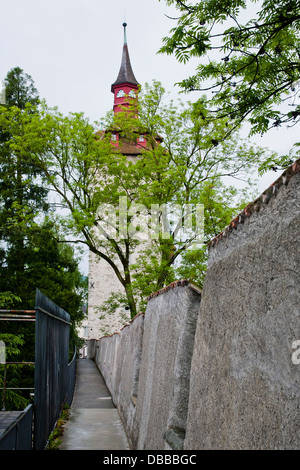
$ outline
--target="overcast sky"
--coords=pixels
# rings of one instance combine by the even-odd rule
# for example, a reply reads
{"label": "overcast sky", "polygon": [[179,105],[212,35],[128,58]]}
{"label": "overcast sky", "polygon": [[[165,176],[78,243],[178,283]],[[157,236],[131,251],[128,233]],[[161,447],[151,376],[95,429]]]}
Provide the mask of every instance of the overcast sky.
{"label": "overcast sky", "polygon": [[117,77],[120,66],[123,43],[123,21],[128,23],[127,31],[128,45],[133,69],[137,79],[141,85],[155,78],[163,82],[167,89],[172,89],[175,81],[185,77],[186,73],[185,67],[178,64],[174,58],[156,55],[161,43],[162,36],[167,34],[173,23],[163,15],[172,11],[157,0],[50,0],[0,0],[1,7],[0,42],[1,52],[0,79],[4,78],[8,70],[18,65],[33,77],[40,94],[50,106],[57,105],[62,112],[82,111],[93,120],[96,120],[112,108],[113,98],[110,87]]}
{"label": "overcast sky", "polygon": [[[178,96],[179,88],[173,85],[193,72],[197,63],[196,58],[189,64],[179,64],[173,56],[157,54],[163,38],[176,23],[165,16],[176,16],[175,10],[166,6],[164,0],[73,0],[0,0],[0,80],[3,80],[9,70],[14,67],[19,66],[33,78],[41,98],[45,98],[49,106],[57,106],[61,112],[84,112],[92,121],[96,121],[105,115],[113,106],[113,95],[110,90],[111,84],[116,80],[120,66],[123,43],[123,21],[127,22],[127,35],[129,51],[134,74],[141,85],[154,79],[159,80],[175,100]],[[263,138],[255,136],[256,144],[268,146],[281,153],[288,152],[294,142],[299,141],[297,128],[274,130]],[[272,172],[260,182],[259,188],[261,192],[280,175]],[[198,96],[192,92],[188,98],[193,101]]]}
{"label": "overcast sky", "polygon": [[[187,64],[179,64],[173,56],[156,54],[162,43],[162,39],[176,23],[165,15],[176,16],[175,10],[166,6],[164,0],[46,0],[0,0],[0,81],[12,67],[19,66],[33,78],[40,95],[51,106],[57,106],[63,113],[83,111],[93,122],[103,117],[113,104],[113,95],[110,90],[111,84],[115,81],[120,67],[123,43],[123,21],[127,22],[127,35],[129,51],[133,70],[137,79],[141,85],[154,79],[161,81],[166,90],[170,91],[173,98],[178,97],[179,88],[173,85],[193,72],[197,63],[196,59]],[[298,141],[297,128],[291,129],[275,129],[262,139],[258,136],[255,137],[256,142],[283,153],[288,151],[294,142]],[[188,99],[196,100],[197,94],[191,93]],[[276,174],[270,177],[276,179]]]}

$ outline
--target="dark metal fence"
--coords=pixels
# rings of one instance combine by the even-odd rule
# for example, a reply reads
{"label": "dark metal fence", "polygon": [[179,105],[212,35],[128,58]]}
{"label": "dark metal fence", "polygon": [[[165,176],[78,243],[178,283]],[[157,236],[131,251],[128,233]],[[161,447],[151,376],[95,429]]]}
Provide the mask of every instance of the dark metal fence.
{"label": "dark metal fence", "polygon": [[74,366],[71,362],[70,368],[68,363],[69,345],[70,319],[69,314],[55,304],[37,290],[36,297],[36,333],[35,356],[35,393],[34,397],[35,409],[34,432],[34,448],[37,450],[43,450],[61,412],[64,405],[72,400],[75,376]]}
{"label": "dark metal fence", "polygon": [[[35,363],[30,363],[35,365],[34,384],[34,413],[33,406],[29,405],[5,431],[0,437],[0,449],[32,449],[32,442],[35,449],[40,450],[45,448],[51,433],[65,404],[71,406],[74,390],[76,374],[76,350],[70,363],[68,363],[69,353],[70,315],[51,301],[37,289],[36,296],[36,306],[34,311],[0,311],[0,320],[11,321],[35,321]],[[11,364],[17,364],[21,366],[29,363],[4,363],[3,410],[5,410],[5,398],[6,390],[14,390],[6,384],[6,368]],[[32,441],[32,423],[34,428]],[[26,388],[19,388],[20,391]],[[32,421],[34,416],[34,424]]]}
{"label": "dark metal fence", "polygon": [[33,405],[28,405],[26,409],[21,413],[19,417],[15,420],[11,424],[0,437],[0,450],[32,450],[32,431],[33,409]]}

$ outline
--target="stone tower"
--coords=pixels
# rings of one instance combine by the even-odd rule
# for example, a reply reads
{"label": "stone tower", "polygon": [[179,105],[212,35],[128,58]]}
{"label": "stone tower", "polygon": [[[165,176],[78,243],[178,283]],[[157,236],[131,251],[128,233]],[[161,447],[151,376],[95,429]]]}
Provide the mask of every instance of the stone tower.
{"label": "stone tower", "polygon": [[[105,260],[101,259],[90,252],[89,257],[89,278],[88,301],[88,319],[85,328],[85,336],[89,339],[97,339],[107,333],[112,333],[120,330],[124,323],[124,315],[129,319],[130,314],[126,307],[115,312],[115,314],[100,318],[99,307],[103,302],[107,300],[112,292],[122,291],[122,287],[110,265]],[[123,22],[124,32],[124,40],[120,70],[116,80],[111,86],[111,91],[114,95],[114,102],[113,107],[114,113],[126,110],[132,100],[138,98],[139,84],[136,79],[133,72],[130,60],[127,42],[126,28],[127,24]],[[146,135],[140,135],[137,142],[123,142],[119,150],[124,155],[133,159],[141,154],[141,149],[146,146]],[[120,139],[120,134],[117,130],[112,132],[112,143],[118,150]]]}

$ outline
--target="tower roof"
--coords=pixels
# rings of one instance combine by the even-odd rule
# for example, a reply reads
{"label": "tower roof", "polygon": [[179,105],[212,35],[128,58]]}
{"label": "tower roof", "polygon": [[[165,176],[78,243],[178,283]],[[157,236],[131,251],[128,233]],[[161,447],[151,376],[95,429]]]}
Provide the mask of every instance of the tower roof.
{"label": "tower roof", "polygon": [[122,57],[121,65],[118,76],[115,82],[112,84],[111,89],[112,93],[114,90],[115,86],[120,85],[124,83],[128,83],[133,85],[135,86],[139,86],[139,84],[136,79],[133,72],[131,65],[128,48],[127,43],[126,33],[126,29],[127,23],[123,23],[124,31],[124,41]]}

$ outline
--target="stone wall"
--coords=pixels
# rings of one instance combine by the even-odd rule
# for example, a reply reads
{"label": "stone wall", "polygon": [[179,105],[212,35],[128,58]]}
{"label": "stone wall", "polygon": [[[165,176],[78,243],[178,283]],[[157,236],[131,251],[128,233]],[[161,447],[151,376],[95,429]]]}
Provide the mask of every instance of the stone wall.
{"label": "stone wall", "polygon": [[300,338],[300,247],[300,161],[298,161],[255,201],[247,206],[210,245],[208,267],[202,294],[189,281],[179,281],[150,296],[144,317],[140,315],[118,333],[91,344],[90,351],[103,375],[122,418],[131,448],[155,450],[172,449],[298,449],[300,445],[299,424],[300,366],[292,361],[292,343]]}
{"label": "stone wall", "polygon": [[188,422],[185,449],[297,449],[300,444],[299,426],[300,366],[292,363],[292,342],[300,338],[300,165],[297,163],[256,201],[247,207],[241,216],[231,223],[231,227],[214,241],[210,249],[208,268],[204,286],[197,328],[192,364]]}
{"label": "stone wall", "polygon": [[150,297],[145,314],[145,321],[142,356],[139,380],[138,397],[136,409],[136,419],[139,425],[138,449],[165,449],[177,442],[176,448],[181,446],[185,434],[188,405],[190,370],[195,331],[200,302],[200,293],[193,284],[179,281]]}
{"label": "stone wall", "polygon": [[126,431],[131,448],[146,449],[158,449],[174,447],[182,447],[186,425],[188,404],[190,369],[195,331],[200,301],[200,292],[194,285],[186,281],[178,281],[150,297],[145,315],[140,314],[119,332],[89,343],[89,357],[94,357],[97,365],[111,393],[114,404],[118,409]]}

